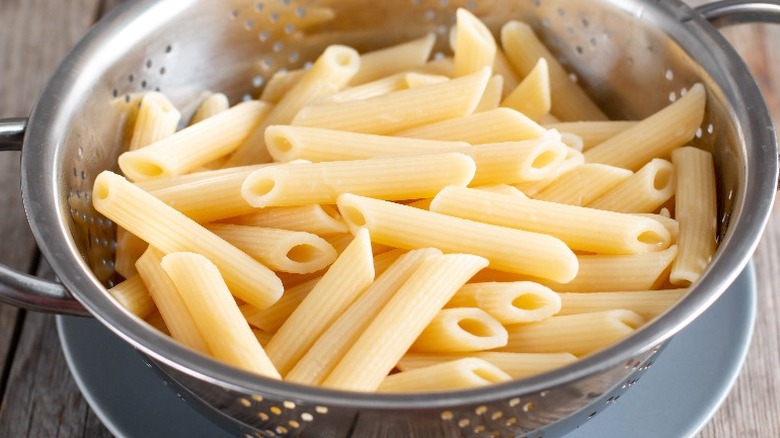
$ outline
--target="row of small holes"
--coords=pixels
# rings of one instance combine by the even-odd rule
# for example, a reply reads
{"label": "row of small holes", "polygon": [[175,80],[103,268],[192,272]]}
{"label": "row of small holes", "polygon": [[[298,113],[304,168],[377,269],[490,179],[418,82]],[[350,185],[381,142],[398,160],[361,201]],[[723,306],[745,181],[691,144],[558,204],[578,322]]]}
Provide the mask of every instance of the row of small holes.
{"label": "row of small holes", "polygon": [[[132,73],[127,76],[127,81],[130,85],[135,84],[136,76]],[[154,65],[153,59],[147,59],[145,63],[146,69],[151,70]],[[167,68],[163,65],[162,65],[157,72],[160,76],[164,76],[167,72]],[[147,89],[149,86],[149,82],[145,79],[141,79],[140,85],[142,89]],[[165,54],[170,54],[173,50],[172,45],[167,45],[164,50]],[[112,93],[113,97],[116,98],[120,95],[118,88],[113,88]],[[125,94],[124,99],[126,103],[130,103],[131,98],[129,94]],[[154,91],[160,92],[162,88],[158,86],[154,88]]]}

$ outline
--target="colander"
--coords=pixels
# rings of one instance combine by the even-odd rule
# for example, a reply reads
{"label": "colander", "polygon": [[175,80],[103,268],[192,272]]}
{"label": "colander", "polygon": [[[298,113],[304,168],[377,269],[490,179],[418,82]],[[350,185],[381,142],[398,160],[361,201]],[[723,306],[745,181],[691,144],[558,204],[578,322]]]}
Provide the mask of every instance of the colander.
{"label": "colander", "polygon": [[[148,0],[128,3],[94,27],[62,63],[28,119],[13,119],[0,122],[0,149],[22,149],[22,195],[30,225],[42,251],[62,282],[52,283],[1,267],[2,300],[38,310],[94,316],[134,347],[186,401],[238,436],[515,436],[546,437],[564,434],[613,403],[649,369],[665,342],[704,311],[728,287],[750,259],[768,219],[777,186],[777,143],[766,105],[745,65],[707,18],[722,24],[759,20],[780,21],[779,2],[721,2],[695,11],[677,0],[591,0],[375,0]],[[448,33],[457,7],[469,8],[495,31],[509,19],[528,21],[581,85],[615,119],[641,119],[675,100],[697,81],[708,90],[707,113],[693,144],[715,153],[719,188],[719,248],[708,270],[679,303],[626,340],[570,366],[535,377],[481,389],[436,394],[384,395],[340,392],[267,380],[213,361],[175,343],[117,305],[105,290],[119,280],[114,271],[115,225],[92,209],[90,192],[96,174],[113,167],[125,144],[127,121],[125,108],[134,92],[161,90],[188,116],[207,89],[225,92],[234,103],[258,95],[267,79],[277,70],[299,68],[315,58],[328,44],[341,43],[366,51],[434,32],[438,36],[437,51],[446,53]]]}

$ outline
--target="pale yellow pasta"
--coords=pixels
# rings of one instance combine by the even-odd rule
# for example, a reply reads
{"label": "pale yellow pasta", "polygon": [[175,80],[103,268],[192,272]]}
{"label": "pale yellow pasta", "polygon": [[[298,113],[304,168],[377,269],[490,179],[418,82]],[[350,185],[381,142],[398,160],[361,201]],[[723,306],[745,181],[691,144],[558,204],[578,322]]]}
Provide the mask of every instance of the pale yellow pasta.
{"label": "pale yellow pasta", "polygon": [[275,125],[266,129],[266,143],[269,151],[276,161],[286,162],[298,159],[305,159],[313,162],[366,159],[385,156],[421,154],[426,153],[452,151],[468,148],[469,144],[464,142],[414,139],[390,136],[359,133],[337,130],[285,125]]}
{"label": "pale yellow pasta", "polygon": [[437,250],[428,248],[409,252],[401,256],[381,274],[377,276],[375,281],[319,338],[289,373],[285,376],[286,380],[304,384],[320,384],[380,311],[427,257],[442,254]]}
{"label": "pale yellow pasta", "polygon": [[649,290],[655,288],[666,279],[662,276],[668,269],[677,255],[678,250],[677,246],[670,246],[667,250],[635,255],[617,255],[609,256],[581,255],[577,257],[579,266],[577,276],[568,283],[544,283],[557,292],[575,291],[580,292],[619,291],[628,290]]}
{"label": "pale yellow pasta", "polygon": [[270,340],[272,336],[272,334],[266,332],[259,329],[253,328],[252,331],[256,339],[261,346],[265,347]]}
{"label": "pale yellow pasta", "polygon": [[136,236],[118,226],[116,234],[116,248],[114,262],[115,262],[114,269],[118,274],[127,279],[136,274],[137,272],[135,265],[136,260],[141,256],[148,246],[147,243]]}
{"label": "pale yellow pasta", "polygon": [[434,34],[428,34],[420,38],[360,55],[360,67],[358,71],[348,84],[352,86],[366,83],[389,75],[415,69],[424,65],[429,58],[436,39]]}
{"label": "pale yellow pasta", "polygon": [[635,173],[605,194],[589,204],[588,207],[630,213],[650,213],[655,211],[662,205],[672,198],[675,192],[674,173],[674,168],[671,162],[657,158],[652,160]]}
{"label": "pale yellow pasta", "polygon": [[226,95],[222,93],[212,93],[203,99],[190,120],[190,124],[194,124],[204,120],[222,112],[230,108],[229,100]]}
{"label": "pale yellow pasta", "polygon": [[490,76],[490,69],[487,68],[479,72],[444,82],[398,91],[367,99],[351,101],[335,104],[310,105],[301,109],[292,121],[294,125],[337,129],[376,134],[388,134],[456,117],[461,117],[472,113],[480,101]]}
{"label": "pale yellow pasta", "polygon": [[132,184],[122,177],[109,171],[105,171],[97,176],[93,188],[93,204],[97,211],[116,223],[165,253],[184,251],[195,251],[206,256],[217,265],[234,295],[244,301],[262,308],[268,307],[281,296],[283,289],[281,281],[272,271],[255,260],[158,199]]}
{"label": "pale yellow pasta", "polygon": [[679,253],[672,267],[669,280],[677,286],[688,286],[699,278],[706,268],[716,250],[717,216],[717,207],[715,173],[712,155],[708,152],[692,147],[683,147],[672,152],[672,162],[675,167],[676,180],[675,207],[675,218],[679,223],[680,229],[678,239]]}
{"label": "pale yellow pasta", "polygon": [[659,213],[637,213],[637,215],[644,217],[649,217],[654,219],[658,221],[664,225],[669,231],[672,237],[672,241],[676,244],[679,234],[679,222],[676,220],[666,215]]}
{"label": "pale yellow pasta", "polygon": [[155,311],[145,318],[145,321],[151,326],[162,333],[166,335],[170,336],[170,334],[161,315],[156,309]]}
{"label": "pale yellow pasta", "polygon": [[564,133],[571,133],[580,137],[583,141],[583,152],[603,142],[638,123],[637,121],[611,121],[589,121],[567,122],[549,123],[542,125],[547,129],[554,129]]}
{"label": "pale yellow pasta", "polygon": [[295,231],[303,231],[323,236],[349,232],[346,224],[341,218],[337,209],[330,205],[309,204],[300,206],[282,207],[269,207],[256,210],[257,212],[229,219],[231,223],[250,226],[285,229]]}
{"label": "pale yellow pasta", "polygon": [[189,126],[144,148],[122,153],[118,159],[119,167],[129,179],[136,181],[182,174],[190,172],[216,159],[233,152],[247,137],[268,112],[268,105],[258,101],[246,101],[197,124]]}
{"label": "pale yellow pasta", "polygon": [[345,46],[333,45],[325,49],[315,62],[273,107],[266,117],[256,126],[240,147],[231,155],[225,166],[228,167],[268,162],[272,160],[265,146],[264,132],[267,127],[272,125],[289,123],[302,108],[318,98],[333,94],[342,89],[358,70],[360,64],[359,55],[354,49]]}
{"label": "pale yellow pasta", "polygon": [[487,192],[470,188],[450,186],[439,192],[434,198],[430,206],[430,211],[476,221],[480,221],[498,226],[514,228],[550,235],[560,239],[571,248],[601,254],[635,254],[663,250],[671,244],[671,235],[661,223],[652,219],[621,213],[543,201],[521,196]]}
{"label": "pale yellow pasta", "polygon": [[487,260],[477,256],[465,254],[446,254],[427,257],[367,327],[323,382],[325,387],[368,392],[376,390],[384,379],[422,331],[458,289],[475,273],[487,265]]}
{"label": "pale yellow pasta", "polygon": [[467,75],[478,71],[486,67],[493,67],[497,49],[497,45],[492,33],[483,22],[466,9],[458,8],[456,12],[455,39],[452,49],[454,53],[454,73],[456,77]]}
{"label": "pale yellow pasta", "polygon": [[563,133],[558,133],[561,137],[562,142],[568,146],[573,149],[581,152],[584,146],[584,142],[581,137],[571,133],[565,132]]}
{"label": "pale yellow pasta", "polygon": [[199,179],[168,187],[149,191],[152,195],[199,223],[206,223],[222,219],[248,214],[256,210],[243,199],[241,188],[244,181],[252,172],[264,165],[233,168],[234,172],[207,171],[199,173],[206,174]]}
{"label": "pale yellow pasta", "polygon": [[476,186],[503,183],[508,184],[542,180],[554,172],[559,165],[563,162],[567,154],[567,147],[555,136],[547,135],[539,139],[488,144],[483,144],[458,151],[471,157],[476,165],[476,171],[469,185]]}
{"label": "pale yellow pasta", "polygon": [[495,61],[493,67],[494,74],[500,75],[503,79],[503,84],[502,97],[504,98],[519,85],[520,79],[518,74],[510,64],[503,50],[498,46],[496,53]]}
{"label": "pale yellow pasta", "polygon": [[697,83],[681,97],[669,105],[627,129],[585,152],[585,158],[587,162],[603,163],[635,171],[643,166],[653,158],[662,158],[668,156],[673,149],[684,145],[693,138],[703,119],[706,100],[706,92],[703,85]]}
{"label": "pale yellow pasta", "polygon": [[559,296],[549,288],[536,282],[526,281],[517,281],[515,282],[494,282],[470,283],[463,286],[447,305],[447,307],[464,307],[475,306],[485,311],[502,324],[511,324],[538,321],[557,314],[561,308],[561,301]]}
{"label": "pale yellow pasta", "polygon": [[474,145],[510,141],[518,141],[539,138],[546,134],[546,130],[525,115],[509,108],[498,108],[494,110],[485,111],[462,117],[455,118],[395,133],[396,136],[423,139],[453,141],[464,141]]}
{"label": "pale yellow pasta", "polygon": [[153,192],[159,190],[168,189],[177,186],[193,183],[200,182],[214,178],[220,178],[249,170],[257,169],[264,166],[275,165],[272,163],[266,163],[264,164],[247,166],[233,167],[221,169],[211,169],[199,171],[195,171],[187,174],[152,179],[134,182],[134,184],[148,192]]}
{"label": "pale yellow pasta", "polygon": [[329,266],[337,257],[336,250],[324,239],[311,233],[270,228],[228,224],[209,224],[205,228],[260,261],[265,265],[274,270],[302,274],[314,272]]}
{"label": "pale yellow pasta", "polygon": [[179,291],[161,265],[163,253],[150,246],[136,263],[139,274],[160,314],[171,337],[196,351],[206,354],[210,353],[208,346],[191,314],[188,310],[184,300]]}
{"label": "pale yellow pasta", "polygon": [[399,362],[397,366],[400,370],[405,371],[469,357],[473,357],[487,361],[508,374],[514,379],[519,379],[539,374],[568,365],[576,361],[577,357],[570,353],[519,353],[486,351],[487,352],[476,352],[441,354],[407,353]]}
{"label": "pale yellow pasta", "polygon": [[211,354],[217,359],[230,365],[274,379],[281,377],[255,337],[247,323],[243,318],[231,293],[220,274],[220,270],[203,255],[185,252],[174,252],[162,257],[161,265],[179,291],[182,298],[193,319],[198,326]]}
{"label": "pale yellow pasta", "polygon": [[564,160],[551,175],[541,180],[535,181],[528,181],[512,185],[523,193],[529,196],[534,197],[541,191],[561,177],[570,171],[584,164],[584,157],[582,153],[573,148],[568,147],[567,150],[567,154]]}
{"label": "pale yellow pasta", "polygon": [[289,164],[259,169],[248,176],[242,187],[243,198],[252,206],[259,207],[334,203],[341,193],[352,193],[384,199],[400,200],[430,197],[447,185],[467,185],[473,179],[476,168],[474,160],[464,154],[454,153],[436,154],[303,164]]}
{"label": "pale yellow pasta", "polygon": [[506,326],[509,336],[508,344],[504,347],[499,348],[498,351],[535,353],[546,353],[569,352],[575,355],[580,356],[595,352],[610,345],[631,334],[646,322],[644,318],[636,313],[628,310],[611,310],[607,311],[573,315],[555,316],[542,321],[531,323]]}
{"label": "pale yellow pasta", "polygon": [[275,104],[297,83],[306,72],[304,69],[298,69],[296,70],[280,70],[274,73],[265,85],[261,94],[260,100],[268,103]]}
{"label": "pale yellow pasta", "polygon": [[133,131],[128,148],[128,150],[133,150],[140,149],[169,136],[175,133],[182,115],[164,94],[157,92],[150,92],[144,94],[140,101],[133,127]]}
{"label": "pale yellow pasta", "polygon": [[249,324],[262,330],[269,333],[275,333],[317,284],[321,278],[321,275],[298,284],[287,287],[282,297],[275,303],[269,307],[264,309],[260,309],[250,304],[244,304],[240,306],[240,311]]}
{"label": "pale yellow pasta", "polygon": [[529,74],[540,58],[545,58],[549,69],[552,106],[551,111],[553,115],[564,121],[597,120],[607,120],[606,116],[588,96],[578,84],[570,79],[569,74],[538,38],[531,27],[524,23],[517,21],[510,21],[501,28],[501,42],[504,50],[511,63],[519,73],[523,77]]}
{"label": "pale yellow pasta", "polygon": [[370,230],[372,240],[385,245],[406,249],[434,247],[446,253],[465,253],[477,255],[488,259],[492,268],[521,274],[534,275],[562,282],[570,281],[577,273],[576,257],[563,242],[551,236],[467,220],[380,200],[345,193],[338,198],[338,208],[351,229],[356,230],[364,226]]}
{"label": "pale yellow pasta", "polygon": [[649,320],[668,310],[686,293],[688,289],[670,289],[666,290],[636,291],[595,292],[581,293],[559,293],[562,305],[561,310],[557,315],[565,315],[605,311],[613,309],[625,309],[635,312]]}
{"label": "pale yellow pasta", "polygon": [[504,371],[487,361],[475,358],[464,358],[448,362],[444,362],[420,368],[393,374],[386,377],[377,388],[377,392],[384,393],[408,393],[449,391],[474,388],[510,381],[512,377]]}
{"label": "pale yellow pasta", "polygon": [[505,327],[487,312],[477,307],[456,307],[442,309],[431,321],[420,334],[410,348],[410,352],[438,352],[443,353],[488,350],[506,345],[508,336]]}
{"label": "pale yellow pasta", "polygon": [[409,88],[406,79],[406,73],[400,73],[393,75],[384,77],[358,86],[346,88],[340,92],[319,98],[314,102],[317,104],[331,104],[357,100],[366,99]]}
{"label": "pale yellow pasta", "polygon": [[618,186],[633,175],[631,171],[617,167],[594,163],[583,163],[561,175],[542,189],[533,194],[533,198],[547,201],[579,206],[586,206]]}
{"label": "pale yellow pasta", "polygon": [[498,75],[494,75],[489,79],[484,92],[477,106],[474,111],[476,113],[492,110],[498,108],[501,101],[501,95],[503,87],[503,78]]}
{"label": "pale yellow pasta", "polygon": [[540,58],[536,65],[513,91],[501,102],[501,106],[515,109],[524,114],[533,120],[538,121],[550,112],[552,104],[551,99],[549,71],[547,62],[544,58]]}
{"label": "pale yellow pasta", "polygon": [[448,77],[454,77],[454,59],[450,56],[440,56],[427,62],[422,66],[414,70],[415,72],[427,74],[440,75]]}
{"label": "pale yellow pasta", "polygon": [[412,88],[444,82],[452,78],[448,76],[413,72],[408,73],[404,74],[404,79],[406,83],[406,88]]}
{"label": "pale yellow pasta", "polygon": [[139,275],[135,274],[118,284],[106,290],[110,295],[128,311],[141,318],[145,318],[156,310],[154,301],[152,300],[148,290]]}
{"label": "pale yellow pasta", "polygon": [[331,325],[373,281],[375,274],[368,230],[364,229],[356,232],[356,237],[332,265],[316,285],[273,336],[266,348],[267,353],[281,374],[286,375],[302,357],[327,327]]}

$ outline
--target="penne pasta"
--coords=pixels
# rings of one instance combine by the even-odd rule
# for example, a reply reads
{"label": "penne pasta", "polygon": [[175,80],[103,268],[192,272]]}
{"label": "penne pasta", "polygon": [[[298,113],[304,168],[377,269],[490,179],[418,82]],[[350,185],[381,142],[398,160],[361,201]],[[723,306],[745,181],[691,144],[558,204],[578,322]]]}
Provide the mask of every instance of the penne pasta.
{"label": "penne pasta", "polygon": [[328,326],[332,324],[373,281],[375,274],[368,230],[363,229],[356,233],[356,238],[338,258],[316,285],[273,336],[266,347],[266,351],[274,364],[282,375],[286,375],[295,365]]}
{"label": "penne pasta", "polygon": [[128,148],[129,151],[140,149],[167,137],[175,133],[181,118],[181,114],[170,101],[166,96],[158,92],[150,92],[144,94],[139,103],[133,127],[133,131]]}
{"label": "penne pasta", "polygon": [[485,351],[481,352],[474,352],[441,354],[407,353],[396,366],[402,371],[407,371],[441,363],[471,357],[477,358],[490,363],[508,374],[514,379],[519,379],[539,374],[568,365],[576,361],[577,357],[570,353],[518,353],[504,352]]}
{"label": "penne pasta", "polygon": [[498,108],[501,101],[501,95],[503,87],[503,78],[498,75],[494,75],[489,79],[484,92],[477,106],[474,111],[476,113],[492,110]]}
{"label": "penne pasta", "polygon": [[154,301],[152,300],[148,290],[142,280],[140,276],[136,274],[128,278],[115,286],[107,289],[108,293],[124,308],[140,318],[144,319],[156,310]]}
{"label": "penne pasta", "polygon": [[505,382],[511,380],[511,376],[489,362],[475,358],[464,358],[448,362],[444,362],[394,374],[386,377],[377,388],[377,392],[392,393],[415,392],[427,392],[448,391],[473,388]]}
{"label": "penne pasta", "polygon": [[200,104],[190,120],[190,125],[197,123],[229,109],[230,106],[229,101],[226,95],[222,93],[213,93],[205,97]]}
{"label": "penne pasta", "polygon": [[588,96],[578,84],[570,79],[569,74],[538,38],[531,27],[524,23],[517,21],[510,21],[501,28],[501,43],[510,62],[521,76],[527,76],[536,64],[540,58],[544,58],[548,65],[550,80],[550,89],[552,104],[551,113],[562,121],[607,120],[606,116]]}
{"label": "penne pasta", "polygon": [[635,121],[611,121],[589,121],[549,123],[542,126],[547,129],[554,129],[563,133],[569,133],[579,136],[583,141],[583,152],[613,137],[638,123]]}
{"label": "penne pasta", "polygon": [[683,147],[672,152],[672,162],[675,168],[676,181],[675,200],[675,217],[679,223],[679,234],[678,239],[679,253],[673,264],[670,276],[672,284],[685,287],[697,280],[705,270],[717,248],[716,236],[717,230],[717,206],[715,173],[712,155],[708,152],[692,147]]}
{"label": "penne pasta", "polygon": [[185,302],[176,286],[161,265],[163,253],[150,246],[138,260],[136,264],[141,279],[146,286],[149,294],[160,314],[171,337],[194,350],[204,354],[210,354],[209,348],[192,315],[187,309]]}
{"label": "penne pasta", "polygon": [[283,289],[281,282],[272,271],[238,249],[206,230],[198,224],[123,178],[109,171],[105,171],[97,176],[93,188],[93,204],[96,210],[116,223],[165,253],[184,251],[195,251],[204,255],[217,265],[234,295],[244,301],[262,308],[267,307],[280,298]]}
{"label": "penne pasta", "polygon": [[347,233],[349,230],[346,224],[341,218],[339,212],[332,205],[309,204],[300,206],[282,207],[268,207],[261,209],[256,209],[254,213],[231,218],[229,222],[239,225],[282,229],[307,232],[323,236],[334,234]]}
{"label": "penne pasta", "polygon": [[304,106],[317,99],[334,93],[342,89],[357,72],[360,65],[359,54],[353,49],[345,46],[333,45],[327,48],[312,65],[284,95],[263,120],[254,126],[252,132],[234,153],[230,157],[225,166],[229,167],[268,162],[272,160],[265,146],[264,132],[267,127],[272,125],[289,123]]}
{"label": "penne pasta", "polygon": [[442,353],[486,350],[503,346],[507,344],[507,332],[500,322],[482,309],[475,307],[457,307],[442,309],[419,335],[408,351],[415,352]]}
{"label": "penne pasta", "polygon": [[423,139],[451,141],[464,141],[474,145],[512,141],[517,141],[540,138],[545,135],[547,131],[535,122],[523,114],[508,108],[498,108],[496,109],[442,121],[395,133],[394,136]]}
{"label": "penne pasta", "polygon": [[241,369],[274,379],[281,377],[252,332],[249,326],[243,318],[227,286],[221,277],[219,269],[205,257],[199,254],[182,252],[174,252],[162,257],[161,265],[179,291],[193,319],[198,326],[211,354],[217,359]]}
{"label": "penne pasta", "polygon": [[650,218],[532,199],[518,195],[508,195],[461,187],[450,186],[440,191],[434,198],[430,206],[430,211],[470,220],[483,222],[498,226],[514,228],[540,233],[559,238],[571,248],[601,254],[636,254],[663,250],[671,245],[671,234],[661,223]]}
{"label": "penne pasta", "polygon": [[645,319],[634,312],[626,310],[609,310],[609,311],[552,317],[542,321],[525,324],[518,324],[507,326],[509,337],[508,344],[496,351],[536,353],[546,353],[569,352],[579,357],[599,350],[618,341],[631,333],[645,323]]}
{"label": "penne pasta", "polygon": [[114,268],[115,272],[127,279],[135,275],[137,272],[135,265],[136,260],[141,256],[148,246],[147,243],[136,236],[118,226],[116,234],[116,250],[114,260],[115,261]]}
{"label": "penne pasta", "polygon": [[131,180],[136,181],[188,173],[208,163],[232,152],[243,142],[268,111],[268,105],[258,101],[248,101],[239,104],[217,115],[198,124],[192,125],[141,149],[122,153],[118,159],[119,166],[124,174]]}
{"label": "penne pasta", "polygon": [[536,199],[578,206],[587,206],[628,179],[633,173],[628,170],[617,167],[594,163],[584,163],[576,166],[559,176],[537,192],[531,195]]}
{"label": "penne pasta", "polygon": [[537,63],[529,73],[507,97],[501,102],[501,106],[515,109],[535,121],[541,120],[544,116],[550,112],[552,104],[551,97],[549,71],[547,62],[544,58],[540,58]]}
{"label": "penne pasta", "polygon": [[425,259],[433,255],[441,255],[439,250],[428,248],[413,251],[401,256],[382,273],[377,275],[375,282],[321,335],[308,351],[286,376],[286,380],[304,384],[320,384],[328,375],[375,317]]}
{"label": "penne pasta", "polygon": [[[394,203],[350,194],[342,194],[338,200],[338,208],[352,230],[364,227],[369,229],[373,241],[386,245],[406,249],[434,247],[446,253],[466,253],[480,256],[489,260],[491,268],[520,274],[533,275],[562,282],[570,281],[577,273],[576,257],[563,242],[551,236],[467,220]],[[458,239],[451,238],[458,235]]]}
{"label": "penne pasta", "polygon": [[296,70],[280,70],[274,73],[264,86],[260,98],[260,100],[267,103],[274,104],[278,103],[281,99],[301,78],[307,71],[303,69],[298,69]]}
{"label": "penne pasta", "polygon": [[588,205],[589,207],[594,208],[629,213],[650,213],[655,211],[670,199],[675,194],[674,171],[674,166],[668,161],[661,159],[653,159],[635,173],[624,180],[618,185]]}
{"label": "penne pasta", "polygon": [[493,67],[493,72],[503,78],[503,83],[502,98],[506,97],[519,85],[520,81],[519,75],[511,65],[504,52],[501,47],[497,47],[495,61]]}
{"label": "penne pasta", "polygon": [[337,104],[310,105],[301,109],[292,121],[293,125],[336,129],[373,134],[388,134],[456,117],[464,116],[472,113],[478,104],[490,77],[490,69],[486,68],[478,72],[448,81],[390,93],[368,99],[344,102]]}
{"label": "penne pasta", "polygon": [[360,55],[360,68],[353,78],[349,81],[349,85],[353,86],[366,83],[393,74],[415,69],[424,65],[428,60],[435,42],[435,35],[431,33],[420,38]]}
{"label": "penne pasta", "polygon": [[606,311],[614,309],[625,309],[635,312],[649,320],[661,314],[670,308],[686,293],[688,289],[671,289],[667,290],[635,291],[596,292],[580,293],[560,293],[561,309],[558,315],[566,315]]}
{"label": "penne pasta", "polygon": [[376,390],[394,366],[436,314],[465,282],[488,263],[484,258],[464,254],[433,255],[425,259],[420,266],[401,287],[359,337],[322,383],[325,387],[367,392]]}
{"label": "penne pasta", "polygon": [[535,197],[541,191],[554,182],[563,175],[584,164],[584,157],[582,153],[573,148],[568,148],[566,157],[562,163],[557,168],[554,172],[546,178],[536,181],[530,181],[514,184],[512,185],[528,196]]}
{"label": "penne pasta", "polygon": [[316,285],[322,277],[317,276],[306,281],[287,287],[281,298],[275,303],[269,307],[264,309],[260,309],[250,304],[244,304],[240,306],[240,311],[249,324],[268,333],[275,333],[289,317]]}
{"label": "penne pasta", "polygon": [[458,77],[474,73],[486,67],[492,68],[495,62],[497,44],[491,32],[483,22],[466,9],[458,8],[456,12],[455,39],[452,49],[454,53],[454,76]]}
{"label": "penne pasta", "polygon": [[[587,162],[600,163],[621,167],[634,171],[638,170],[653,158],[662,158],[668,156],[672,150],[685,144],[693,138],[703,119],[706,100],[706,92],[703,85],[695,84],[681,97],[669,105],[638,123],[585,152],[585,158]],[[657,134],[648,136],[649,132]]]}
{"label": "penne pasta", "polygon": [[447,305],[448,308],[463,307],[477,307],[485,311],[502,324],[511,324],[538,321],[557,314],[561,308],[561,300],[558,294],[547,287],[531,281],[517,281],[513,282],[500,282],[470,283],[463,286]]}
{"label": "penne pasta", "polygon": [[314,272],[325,268],[335,261],[337,254],[335,249],[326,241],[320,237],[306,232],[228,224],[208,224],[207,229],[275,271],[279,271],[303,274]]}
{"label": "penne pasta", "polygon": [[471,158],[463,154],[453,153],[441,153],[416,156],[301,164],[289,164],[259,169],[248,176],[242,187],[242,193],[245,200],[254,207],[285,206],[335,203],[338,196],[343,193],[352,193],[384,199],[400,200],[430,197],[447,185],[466,185],[473,179],[476,166]]}

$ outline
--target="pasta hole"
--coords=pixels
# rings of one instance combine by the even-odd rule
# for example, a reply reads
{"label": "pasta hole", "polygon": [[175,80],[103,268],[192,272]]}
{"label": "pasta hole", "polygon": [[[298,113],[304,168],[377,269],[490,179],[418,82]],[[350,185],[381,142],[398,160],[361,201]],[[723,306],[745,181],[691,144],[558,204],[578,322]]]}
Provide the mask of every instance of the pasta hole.
{"label": "pasta hole", "polygon": [[491,337],[495,335],[494,331],[482,321],[477,319],[469,318],[465,318],[458,321],[458,326],[463,330],[477,337]]}
{"label": "pasta hole", "polygon": [[286,153],[290,152],[293,148],[293,144],[289,140],[288,138],[282,136],[278,136],[273,138],[273,143],[277,150],[282,153]]}
{"label": "pasta hole", "polygon": [[107,199],[110,193],[109,184],[103,181],[99,180],[94,186],[93,193],[93,198],[100,199]]}
{"label": "pasta hole", "polygon": [[341,66],[343,67],[347,67],[353,64],[354,64],[354,57],[349,53],[339,53],[335,58],[336,63]]}
{"label": "pasta hole", "polygon": [[339,211],[331,206],[327,205],[322,205],[321,208],[324,213],[329,217],[332,219],[337,220],[341,220],[341,216],[339,213]]}
{"label": "pasta hole", "polygon": [[536,310],[545,307],[548,301],[536,294],[530,293],[525,293],[516,297],[512,302],[512,306],[524,310]]}
{"label": "pasta hole", "polygon": [[641,233],[637,236],[637,239],[640,243],[652,246],[662,246],[668,243],[668,239],[654,230],[648,230]]}
{"label": "pasta hole", "polygon": [[367,225],[367,220],[363,214],[358,208],[351,206],[346,206],[340,209],[345,219],[349,222],[355,226],[360,227]]}
{"label": "pasta hole", "polygon": [[555,163],[560,156],[555,151],[547,150],[536,156],[532,163],[532,167],[536,169],[543,169]]}
{"label": "pasta hole", "polygon": [[475,367],[472,371],[475,376],[484,381],[491,383],[499,383],[505,380],[499,375],[495,373],[492,369],[484,367]]}
{"label": "pasta hole", "polygon": [[158,177],[164,174],[164,169],[160,166],[150,161],[142,160],[135,160],[132,164],[133,170],[140,175],[142,175],[147,178],[153,178]]}
{"label": "pasta hole", "polygon": [[291,248],[287,253],[287,258],[292,261],[298,263],[308,263],[316,260],[323,255],[321,250],[311,245],[307,244],[300,244]]}
{"label": "pasta hole", "polygon": [[672,172],[668,169],[660,169],[655,175],[653,181],[653,185],[654,189],[658,190],[662,190],[667,187],[671,184]]}
{"label": "pasta hole", "polygon": [[264,196],[268,194],[275,188],[276,182],[273,178],[267,177],[261,177],[252,181],[250,188],[252,194],[259,197]]}

